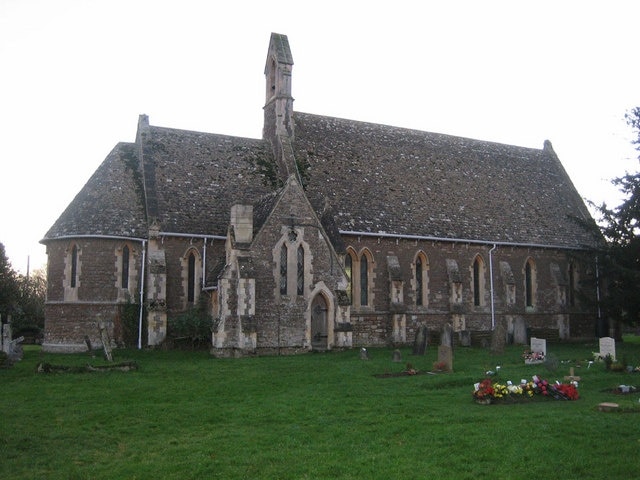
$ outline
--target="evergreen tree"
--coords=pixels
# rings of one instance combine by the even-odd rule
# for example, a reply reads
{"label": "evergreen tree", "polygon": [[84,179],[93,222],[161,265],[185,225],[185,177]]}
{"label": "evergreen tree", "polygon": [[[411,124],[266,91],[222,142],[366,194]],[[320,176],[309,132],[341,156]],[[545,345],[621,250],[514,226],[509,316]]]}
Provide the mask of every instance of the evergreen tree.
{"label": "evergreen tree", "polygon": [[[640,171],[635,173],[627,173],[621,177],[614,179],[612,183],[618,186],[625,198],[618,207],[610,208],[604,204],[597,208],[600,215],[601,232],[607,242],[602,256],[602,276],[605,281],[605,286],[602,305],[609,317],[629,325],[637,325],[640,318]],[[640,151],[640,107],[636,107],[625,115],[627,122],[634,130],[638,137],[632,142],[637,145],[636,150]]]}
{"label": "evergreen tree", "polygon": [[15,312],[19,298],[19,290],[16,272],[12,268],[6,254],[4,245],[0,242],[0,315],[2,318],[2,322],[6,322],[7,316],[12,314]]}

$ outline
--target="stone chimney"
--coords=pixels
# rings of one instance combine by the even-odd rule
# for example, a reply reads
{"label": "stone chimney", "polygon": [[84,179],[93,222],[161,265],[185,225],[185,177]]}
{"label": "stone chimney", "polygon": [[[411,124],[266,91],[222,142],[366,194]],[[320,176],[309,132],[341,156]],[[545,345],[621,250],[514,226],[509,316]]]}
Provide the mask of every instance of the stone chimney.
{"label": "stone chimney", "polygon": [[242,205],[236,204],[231,207],[231,216],[230,223],[233,228],[236,243],[250,243],[253,239],[253,206],[249,205]]}

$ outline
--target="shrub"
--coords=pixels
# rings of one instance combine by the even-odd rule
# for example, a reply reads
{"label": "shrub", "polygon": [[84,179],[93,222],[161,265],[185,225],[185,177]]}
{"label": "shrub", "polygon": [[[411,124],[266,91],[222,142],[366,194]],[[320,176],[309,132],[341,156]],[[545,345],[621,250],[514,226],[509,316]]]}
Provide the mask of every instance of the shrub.
{"label": "shrub", "polygon": [[193,349],[205,348],[209,346],[211,341],[212,317],[208,314],[204,305],[199,305],[190,309],[183,313],[168,319],[167,336],[173,347],[179,348],[186,347]]}

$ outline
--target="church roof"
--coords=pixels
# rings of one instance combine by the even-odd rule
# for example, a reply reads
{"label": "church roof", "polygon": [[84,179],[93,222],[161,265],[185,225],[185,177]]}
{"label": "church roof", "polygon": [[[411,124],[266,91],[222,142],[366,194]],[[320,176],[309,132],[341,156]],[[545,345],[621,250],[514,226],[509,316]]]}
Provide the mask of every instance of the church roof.
{"label": "church roof", "polygon": [[574,219],[587,221],[591,218],[582,200],[548,141],[542,149],[527,148],[389,126],[295,112],[295,153],[298,163],[306,164],[309,195],[326,194],[336,213],[335,222],[342,232],[380,233],[482,241],[579,247],[593,244],[593,239]]}
{"label": "church roof", "polygon": [[148,134],[144,140],[145,179],[154,181],[147,182],[147,197],[149,197],[149,187],[155,188],[156,204],[154,210],[149,212],[149,216],[157,219],[161,231],[175,233],[211,235],[226,235],[232,204],[251,204],[272,190],[265,180],[264,165],[272,165],[274,161],[269,143],[262,140],[164,128],[151,126]]}
{"label": "church roof", "polygon": [[[388,126],[295,112],[295,132],[294,151],[298,164],[306,166],[301,173],[311,202],[338,251],[343,247],[338,231],[571,247],[592,244],[592,239],[572,218],[590,219],[588,211],[549,144],[542,149],[532,149]],[[255,222],[264,221],[279,185],[275,173],[275,163],[270,142],[260,140],[150,126],[138,138],[142,145],[121,143],[117,145],[45,236],[45,240],[76,235],[109,235],[147,238],[148,224],[156,220],[161,232],[199,235],[226,235],[231,206],[238,203],[255,205]],[[143,152],[144,176],[140,168],[139,151]]]}
{"label": "church roof", "polygon": [[146,238],[148,233],[137,157],[134,143],[118,143],[50,229],[45,236],[45,240],[67,236],[98,235]]}

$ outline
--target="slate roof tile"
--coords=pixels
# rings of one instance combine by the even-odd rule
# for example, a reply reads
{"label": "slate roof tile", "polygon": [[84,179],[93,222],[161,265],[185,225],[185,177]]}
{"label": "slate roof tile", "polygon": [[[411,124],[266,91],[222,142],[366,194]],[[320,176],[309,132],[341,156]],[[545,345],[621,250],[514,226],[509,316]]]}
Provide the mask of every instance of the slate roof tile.
{"label": "slate roof tile", "polygon": [[[294,151],[299,164],[306,166],[307,195],[338,251],[344,249],[338,231],[394,234],[496,242],[506,242],[576,247],[592,244],[592,239],[572,218],[590,219],[588,211],[549,144],[542,149],[532,149],[395,127],[295,112],[295,134]],[[118,144],[46,235],[45,239],[71,235],[117,235],[147,237],[145,210],[160,223],[160,231],[196,235],[226,235],[231,205],[238,203],[255,205],[256,232],[266,216],[275,196],[274,170],[275,163],[269,141],[149,126],[147,134],[139,137],[144,144],[140,150],[133,144]],[[145,206],[139,159],[136,151],[144,151],[145,183],[147,202]]]}
{"label": "slate roof tile", "polygon": [[335,221],[341,231],[430,236],[443,238],[567,246],[580,246],[592,243],[592,238],[570,217],[591,218],[583,202],[549,144],[540,150],[395,127],[295,112],[295,154],[308,168],[308,190],[311,195],[326,192],[336,211]]}

